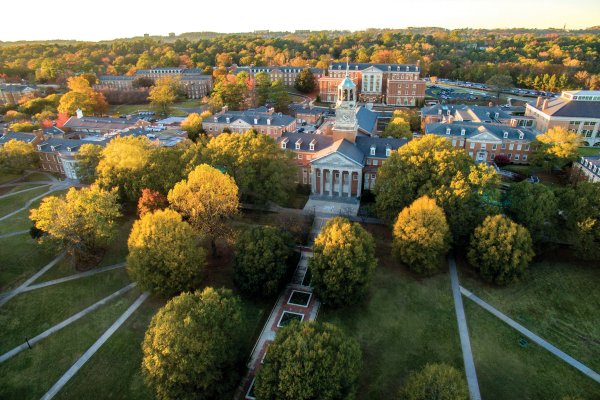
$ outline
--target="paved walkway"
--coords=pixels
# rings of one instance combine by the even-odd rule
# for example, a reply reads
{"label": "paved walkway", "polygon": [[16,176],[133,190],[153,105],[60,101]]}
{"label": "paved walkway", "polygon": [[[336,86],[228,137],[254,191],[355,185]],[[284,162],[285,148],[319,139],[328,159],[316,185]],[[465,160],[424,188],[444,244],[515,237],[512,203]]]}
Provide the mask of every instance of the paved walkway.
{"label": "paved walkway", "polygon": [[110,295],[91,305],[85,309],[77,313],[57,324],[31,339],[29,339],[29,345],[24,343],[1,355],[0,356],[0,363],[4,362],[30,346],[32,346],[54,333],[76,321],[91,312],[99,308],[115,298],[135,287],[137,283],[132,283],[127,286]]}
{"label": "paved walkway", "polygon": [[50,183],[46,183],[48,184],[44,184],[30,188],[18,191],[5,194],[4,195],[0,195],[0,199],[2,199],[16,195],[27,192],[29,191],[38,189],[44,186],[48,186],[52,184]]}
{"label": "paved walkway", "polygon": [[64,386],[99,349],[116,331],[139,307],[149,296],[149,292],[145,292],[113,323],[103,334],[67,371],[50,389],[41,399],[46,400],[52,399]]}
{"label": "paved walkway", "polygon": [[112,265],[98,268],[83,272],[70,275],[65,277],[52,280],[33,285],[30,285],[22,289],[21,292],[25,292],[42,288],[78,279],[109,271],[125,267],[126,263],[122,261],[122,263]]}
{"label": "paved walkway", "polygon": [[575,368],[598,383],[600,383],[600,375],[585,365],[562,351],[504,314],[468,290],[460,286],[460,290],[463,295],[477,304],[531,340],[538,345],[547,350],[562,360]]}
{"label": "paved walkway", "polygon": [[24,230],[20,231],[12,232],[0,235],[0,239],[5,238],[6,238],[19,235],[24,234],[29,232],[29,230]]}
{"label": "paved walkway", "polygon": [[66,254],[63,252],[39,271],[33,275],[15,289],[11,291],[0,294],[0,307],[2,306],[12,298],[21,292],[51,268],[57,263],[63,259]]}
{"label": "paved walkway", "polygon": [[[303,321],[312,321],[316,319],[320,308],[320,303],[313,294],[313,290],[305,280],[309,260],[312,256],[312,250],[302,250],[301,257],[290,283],[286,287],[279,297],[270,314],[252,351],[248,365],[248,372],[236,394],[236,399],[245,400],[250,400],[254,398],[249,396],[250,389],[253,384],[255,376],[267,351],[269,345],[275,338],[277,332],[280,328],[280,323],[285,312],[288,316],[295,315]],[[311,231],[309,242],[312,243],[327,220],[326,217],[317,216],[314,221]],[[292,302],[292,296],[295,292],[299,292],[308,297],[306,303],[301,305]]]}
{"label": "paved walkway", "polygon": [[460,339],[466,376],[471,400],[481,400],[481,395],[479,389],[477,376],[471,348],[466,318],[463,305],[456,266],[454,258],[451,255],[448,259],[450,272],[451,283],[459,332]]}

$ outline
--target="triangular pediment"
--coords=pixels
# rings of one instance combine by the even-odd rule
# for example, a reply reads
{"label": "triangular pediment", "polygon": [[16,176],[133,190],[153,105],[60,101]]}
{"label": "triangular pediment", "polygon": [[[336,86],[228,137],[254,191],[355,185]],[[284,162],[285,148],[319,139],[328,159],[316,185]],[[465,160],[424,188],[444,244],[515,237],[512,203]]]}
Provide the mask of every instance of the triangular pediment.
{"label": "triangular pediment", "polygon": [[483,131],[479,133],[470,137],[469,140],[474,141],[482,142],[497,143],[501,143],[502,141],[494,135],[491,133],[487,131]]}
{"label": "triangular pediment", "polygon": [[251,127],[251,125],[246,122],[245,121],[241,119],[236,119],[231,125],[234,127],[242,127],[246,128],[247,127]]}
{"label": "triangular pediment", "polygon": [[343,154],[337,151],[334,151],[331,153],[323,156],[317,159],[313,159],[310,163],[316,166],[326,166],[337,167],[344,168],[342,167],[355,168],[358,166],[362,167],[363,165],[356,161],[349,158]]}
{"label": "triangular pediment", "polygon": [[370,66],[362,71],[363,73],[366,72],[377,72],[382,73],[383,71],[378,68],[374,66]]}

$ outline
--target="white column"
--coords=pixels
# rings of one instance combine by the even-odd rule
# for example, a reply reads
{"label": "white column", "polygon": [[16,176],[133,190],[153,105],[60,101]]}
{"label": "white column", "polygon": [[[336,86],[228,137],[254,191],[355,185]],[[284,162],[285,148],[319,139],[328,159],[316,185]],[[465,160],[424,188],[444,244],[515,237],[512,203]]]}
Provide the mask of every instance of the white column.
{"label": "white column", "polygon": [[357,194],[357,198],[361,196],[362,185],[362,181],[363,177],[362,171],[359,171],[358,174],[358,181]]}
{"label": "white column", "polygon": [[322,196],[324,195],[325,183],[325,172],[326,170],[322,168],[320,168],[321,179],[320,186],[321,184],[321,188],[320,195]]}
{"label": "white column", "polygon": [[348,197],[351,197],[352,191],[353,175],[353,171],[351,170],[349,170],[348,173],[349,184],[349,188]]}
{"label": "white column", "polygon": [[309,171],[311,171],[311,192],[312,194],[316,193],[316,168],[311,168],[309,165]]}
{"label": "white column", "polygon": [[334,182],[334,171],[332,168],[330,171],[331,181],[329,187],[330,191],[329,192],[329,196],[333,196]]}
{"label": "white column", "polygon": [[339,173],[340,177],[339,186],[338,197],[342,197],[343,183],[343,175],[345,171],[344,170],[340,170]]}

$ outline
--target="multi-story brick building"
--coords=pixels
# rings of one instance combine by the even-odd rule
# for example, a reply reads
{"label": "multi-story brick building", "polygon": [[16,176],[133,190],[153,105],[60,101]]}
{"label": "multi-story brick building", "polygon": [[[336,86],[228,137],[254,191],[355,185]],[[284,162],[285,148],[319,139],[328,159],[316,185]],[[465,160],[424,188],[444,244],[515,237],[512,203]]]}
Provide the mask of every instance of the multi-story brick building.
{"label": "multi-story brick building", "polygon": [[418,64],[379,64],[357,63],[332,63],[329,68],[327,74],[319,80],[319,95],[322,102],[337,102],[337,87],[345,77],[347,65],[349,78],[354,82],[357,87],[358,102],[392,106],[416,106],[424,102],[425,92],[425,83],[420,77],[420,68]]}
{"label": "multi-story brick building", "polygon": [[134,80],[140,78],[149,78],[155,81],[160,79],[169,77],[179,79],[182,86],[188,98],[193,99],[199,99],[209,94],[212,89],[212,76],[202,74],[202,70],[193,68],[155,68],[151,69],[137,70],[133,76],[117,76],[107,75],[99,77],[99,82],[94,88],[99,89],[132,90]]}
{"label": "multi-story brick building", "polygon": [[256,130],[259,133],[267,134],[275,138],[279,137],[285,132],[293,132],[296,128],[296,121],[294,117],[280,113],[275,113],[273,109],[269,109],[262,107],[241,111],[229,111],[227,107],[223,107],[222,111],[207,119],[202,122],[202,127],[207,133],[216,135],[221,133],[226,129],[233,133],[242,133],[252,129]]}
{"label": "multi-story brick building", "polygon": [[538,97],[535,105],[527,104],[526,106],[525,115],[533,118],[534,122],[533,127],[536,132],[543,133],[553,127],[562,127],[572,132],[576,132],[582,136],[585,146],[600,146],[600,91],[590,91],[581,90],[577,91],[564,91],[560,97],[556,98],[548,98]]}
{"label": "multi-story brick building", "polygon": [[517,128],[503,125],[473,122],[454,122],[452,123],[434,123],[426,125],[425,133],[445,137],[452,146],[462,148],[477,162],[493,161],[498,155],[505,155],[512,163],[528,163],[532,151],[531,144],[535,139],[535,134],[528,128]]}
{"label": "multi-story brick building", "polygon": [[533,125],[533,118],[524,116],[525,111],[525,107],[482,106],[472,105],[435,104],[421,109],[421,127],[423,132],[427,124],[442,122],[449,123],[456,121],[488,123],[518,127],[531,128]]}
{"label": "multi-story brick building", "polygon": [[[270,75],[271,82],[279,79],[287,86],[294,86],[297,77],[306,67],[284,66],[255,66],[252,65],[248,66],[234,66],[230,69],[231,73],[236,74],[240,72],[246,72],[253,78],[258,72],[265,72]],[[309,68],[311,71],[317,82],[324,75],[324,71],[318,68]]]}

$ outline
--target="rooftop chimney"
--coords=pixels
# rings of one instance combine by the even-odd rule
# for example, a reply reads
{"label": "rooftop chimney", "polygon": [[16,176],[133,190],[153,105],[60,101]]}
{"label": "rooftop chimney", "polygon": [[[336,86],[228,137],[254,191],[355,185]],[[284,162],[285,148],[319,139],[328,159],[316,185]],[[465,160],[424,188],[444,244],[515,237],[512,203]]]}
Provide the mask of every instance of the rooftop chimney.
{"label": "rooftop chimney", "polygon": [[543,99],[543,97],[542,96],[538,96],[536,102],[536,108],[538,108],[539,109],[542,103]]}
{"label": "rooftop chimney", "polygon": [[548,99],[544,99],[543,101],[541,110],[543,111],[544,110],[548,107]]}

